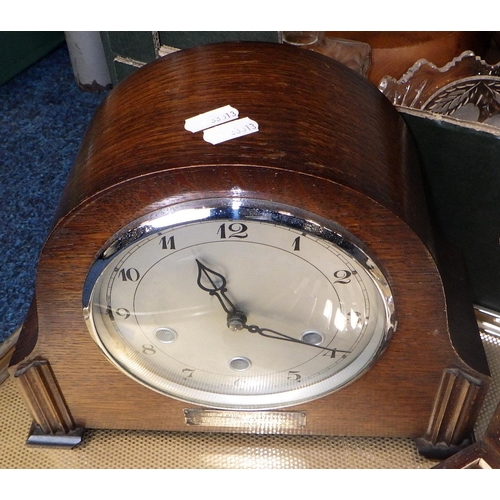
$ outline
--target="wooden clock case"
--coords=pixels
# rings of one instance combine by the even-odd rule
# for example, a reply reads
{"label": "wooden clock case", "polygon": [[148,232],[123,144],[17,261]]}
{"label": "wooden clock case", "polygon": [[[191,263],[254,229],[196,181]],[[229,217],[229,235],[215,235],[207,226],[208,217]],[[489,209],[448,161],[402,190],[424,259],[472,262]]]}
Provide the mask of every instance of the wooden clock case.
{"label": "wooden clock case", "polygon": [[[147,65],[113,89],[94,116],[67,182],[52,229],[40,257],[35,298],[25,322],[10,367],[35,421],[29,443],[76,444],[83,428],[142,429],[417,437],[420,451],[430,456],[447,455],[467,444],[490,378],[472,307],[463,291],[463,279],[439,252],[429,220],[417,154],[405,124],[389,101],[370,83],[342,65],[319,54],[279,44],[255,43],[223,43],[178,52]],[[363,242],[387,274],[394,293],[398,327],[384,354],[367,373],[351,385],[318,400],[274,412],[251,412],[256,418],[238,420],[238,412],[229,412],[237,425],[227,426],[228,418],[207,420],[203,426],[187,420],[185,411],[196,407],[149,390],[130,379],[110,364],[90,337],[82,315],[82,293],[87,274],[101,248],[125,225],[158,209],[184,201],[213,197],[237,196],[294,205],[340,224]],[[202,134],[184,130],[185,119],[229,104],[259,124],[259,132],[214,145],[204,141]],[[265,426],[267,413],[274,419],[297,414],[303,415],[302,425]]]}

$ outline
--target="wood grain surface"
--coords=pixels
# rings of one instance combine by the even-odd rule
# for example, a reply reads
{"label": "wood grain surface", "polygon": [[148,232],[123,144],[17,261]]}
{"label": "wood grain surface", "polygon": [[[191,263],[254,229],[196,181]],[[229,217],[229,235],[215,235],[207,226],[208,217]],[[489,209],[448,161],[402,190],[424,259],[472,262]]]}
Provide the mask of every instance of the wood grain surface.
{"label": "wood grain surface", "polygon": [[[36,290],[37,328],[25,328],[12,365],[38,357],[48,360],[74,421],[79,427],[187,430],[183,410],[192,406],[171,399],[141,386],[112,367],[88,334],[82,312],[82,289],[89,269],[105,242],[131,221],[172,204],[211,197],[230,197],[236,188],[239,196],[294,205],[334,221],[362,240],[389,277],[397,309],[398,329],[382,357],[368,373],[350,386],[313,402],[292,408],[307,413],[307,425],[300,433],[319,434],[420,437],[426,432],[444,369],[458,368],[479,381],[482,393],[488,378],[483,355],[472,356],[473,365],[464,361],[450,339],[446,297],[436,261],[437,253],[428,219],[417,156],[403,121],[384,96],[363,78],[322,55],[282,45],[261,43],[229,43],[182,51],[149,64],[116,87],[96,113],[69,178],[54,225],[40,258]],[[184,129],[184,119],[227,104],[259,123],[259,132],[214,146]],[[481,349],[477,330],[466,328],[459,334],[466,337],[465,348]],[[477,407],[468,409],[472,425]]]}

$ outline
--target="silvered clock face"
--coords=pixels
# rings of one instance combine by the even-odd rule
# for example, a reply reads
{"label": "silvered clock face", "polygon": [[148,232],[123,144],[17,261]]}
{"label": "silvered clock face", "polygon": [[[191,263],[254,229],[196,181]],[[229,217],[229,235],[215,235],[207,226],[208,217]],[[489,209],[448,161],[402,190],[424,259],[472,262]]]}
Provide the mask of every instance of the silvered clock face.
{"label": "silvered clock face", "polygon": [[321,397],[350,383],[368,369],[384,349],[395,327],[393,296],[383,272],[349,233],[333,223],[292,207],[245,199],[208,199],[173,206],[134,223],[122,231],[107,245],[89,273],[84,294],[84,313],[91,335],[110,361],[135,380],[154,390],[174,398],[208,407],[228,409],[263,409],[290,406]]}

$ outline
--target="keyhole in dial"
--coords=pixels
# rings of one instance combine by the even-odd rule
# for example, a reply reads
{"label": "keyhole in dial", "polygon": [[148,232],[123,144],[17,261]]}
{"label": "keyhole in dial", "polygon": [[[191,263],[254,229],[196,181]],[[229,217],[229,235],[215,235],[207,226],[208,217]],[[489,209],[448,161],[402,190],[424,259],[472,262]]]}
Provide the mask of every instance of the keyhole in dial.
{"label": "keyhole in dial", "polygon": [[167,327],[161,327],[156,330],[155,335],[158,340],[163,343],[168,344],[172,343],[176,340],[178,335],[176,331],[171,328]]}
{"label": "keyhole in dial", "polygon": [[313,345],[319,345],[323,342],[324,338],[323,334],[319,332],[315,331],[307,331],[302,334],[301,339],[302,342]]}
{"label": "keyhole in dial", "polygon": [[250,368],[251,366],[251,362],[248,358],[242,357],[236,357],[232,359],[231,360],[229,364],[230,368],[236,371],[244,371]]}

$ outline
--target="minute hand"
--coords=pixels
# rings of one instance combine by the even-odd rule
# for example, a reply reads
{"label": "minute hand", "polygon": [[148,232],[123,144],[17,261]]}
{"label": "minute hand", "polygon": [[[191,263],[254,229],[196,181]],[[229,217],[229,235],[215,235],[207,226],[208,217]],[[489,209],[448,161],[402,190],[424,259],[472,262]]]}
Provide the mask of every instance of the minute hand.
{"label": "minute hand", "polygon": [[323,350],[331,352],[331,357],[334,358],[337,353],[349,353],[350,351],[341,350],[334,348],[329,348],[314,344],[311,344],[295,338],[274,330],[265,328],[261,328],[255,325],[247,325],[245,324],[243,328],[247,330],[252,333],[257,333],[262,336],[273,339],[287,341],[304,345],[317,348]]}

